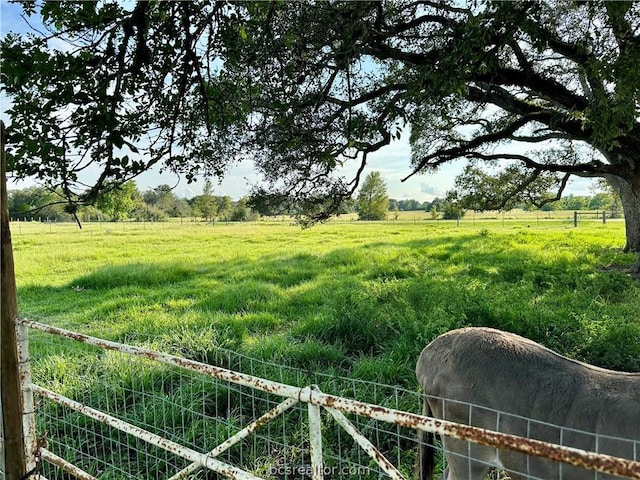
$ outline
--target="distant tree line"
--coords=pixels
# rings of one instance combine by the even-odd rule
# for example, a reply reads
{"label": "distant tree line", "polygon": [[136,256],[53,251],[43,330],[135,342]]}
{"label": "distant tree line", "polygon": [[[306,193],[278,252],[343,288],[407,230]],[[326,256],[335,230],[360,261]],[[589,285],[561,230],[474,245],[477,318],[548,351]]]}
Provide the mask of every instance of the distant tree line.
{"label": "distant tree line", "polygon": [[[81,207],[77,213],[80,221],[163,221],[169,218],[198,218],[205,222],[228,221],[246,221],[255,220],[260,216],[249,207],[249,199],[245,197],[234,202],[229,196],[215,196],[211,181],[205,182],[201,193],[189,199],[177,196],[169,185],[163,184],[140,193],[134,181],[130,181],[116,189],[101,195],[95,205]],[[399,211],[426,211],[431,213],[432,218],[455,219],[463,217],[466,210],[464,205],[456,201],[455,192],[449,192],[445,198],[436,197],[431,201],[421,202],[415,199],[398,200],[388,197],[385,183],[379,172],[373,172],[365,180],[357,197],[343,203],[340,214],[357,213],[360,220],[374,220],[395,219]],[[52,221],[73,221],[73,216],[65,210],[67,203],[61,193],[40,187],[30,187],[8,191],[9,208],[12,219]],[[555,202],[545,204],[539,210],[543,211],[562,210],[610,211],[614,216],[621,211],[620,197],[611,191],[603,191],[590,196],[569,195]],[[525,210],[538,210],[538,208],[524,203],[515,207]],[[268,214],[273,216],[291,214],[281,209],[276,209]]]}
{"label": "distant tree line", "polygon": [[[533,211],[537,210],[544,211],[566,210],[577,211],[583,210],[596,211],[608,211],[614,216],[620,214],[622,210],[619,196],[615,192],[610,191],[598,192],[591,196],[573,195],[571,194],[557,201],[548,203],[539,208],[530,204],[522,203],[515,206],[516,208],[528,211]],[[404,200],[389,199],[389,211],[419,211],[423,210],[431,213],[434,218],[454,219],[463,217],[466,209],[456,201],[455,192],[449,192],[445,199],[437,197],[429,202],[420,202],[414,199]]]}
{"label": "distant tree line", "polygon": [[[517,208],[525,210],[539,210],[543,211],[560,210],[614,210],[619,207],[619,199],[615,194],[602,192],[589,196],[569,195],[556,202],[546,204],[540,208],[524,204],[517,205]],[[430,211],[434,208],[439,212],[443,212],[450,201],[446,199],[437,197],[430,201],[421,202],[414,199],[399,200],[393,199],[389,199],[389,211]]]}
{"label": "distant tree line", "polygon": [[[406,199],[400,200],[389,198],[386,183],[379,171],[373,171],[366,176],[360,188],[356,198],[343,203],[341,213],[357,212],[359,220],[384,220],[388,218],[397,219],[400,211],[429,211],[432,219],[461,219],[467,210],[473,210],[474,206],[468,203],[466,198],[460,198],[456,190],[447,191],[444,198],[436,197],[432,201],[422,202],[415,199]],[[536,210],[546,211],[557,210],[575,210],[608,211],[615,217],[622,211],[620,196],[605,183],[601,182],[598,186],[599,191],[591,196],[568,195],[556,201],[548,202],[539,207],[523,202],[511,204],[509,209],[515,208],[529,211]]]}
{"label": "distant tree line", "polygon": [[[590,196],[569,195],[556,202],[549,203],[542,206],[540,210],[544,211],[561,210],[582,210],[609,211],[615,214],[622,212],[622,208],[620,198],[615,192],[600,192]],[[532,208],[529,206],[526,208]]]}
{"label": "distant tree line", "polygon": [[[161,221],[177,217],[193,217],[212,223],[216,221],[246,221],[255,220],[259,217],[247,204],[247,197],[234,202],[229,196],[214,196],[211,182],[206,180],[201,194],[189,199],[177,196],[169,185],[164,184],[148,190],[141,192],[133,181],[129,181],[118,188],[101,195],[94,205],[80,207],[76,214],[81,221]],[[61,192],[52,191],[41,187],[30,187],[8,191],[9,210],[12,219],[51,221],[72,221],[74,216],[65,209],[67,203]]]}

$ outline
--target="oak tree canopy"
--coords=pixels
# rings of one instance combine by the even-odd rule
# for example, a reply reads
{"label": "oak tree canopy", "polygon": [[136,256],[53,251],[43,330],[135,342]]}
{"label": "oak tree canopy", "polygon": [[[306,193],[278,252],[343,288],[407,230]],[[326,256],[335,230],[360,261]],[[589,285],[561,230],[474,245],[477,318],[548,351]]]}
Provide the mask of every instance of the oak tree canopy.
{"label": "oak tree canopy", "polygon": [[191,178],[204,174],[222,176],[231,163],[249,157],[264,180],[254,191],[255,206],[288,203],[301,207],[312,221],[326,218],[355,192],[369,155],[408,131],[412,150],[407,176],[434,171],[447,162],[466,158],[468,166],[458,182],[458,193],[470,208],[507,208],[522,199],[539,205],[559,197],[572,176],[605,178],[621,196],[626,222],[627,250],[640,251],[640,3],[595,1],[467,2],[392,0],[377,2],[140,2],[122,5],[115,2],[46,2],[37,8],[33,2],[21,2],[26,12],[39,12],[50,31],[28,37],[8,36],[2,42],[2,86],[13,101],[8,131],[10,167],[16,176],[37,176],[63,190],[71,202],[93,202],[99,194],[157,164]]}

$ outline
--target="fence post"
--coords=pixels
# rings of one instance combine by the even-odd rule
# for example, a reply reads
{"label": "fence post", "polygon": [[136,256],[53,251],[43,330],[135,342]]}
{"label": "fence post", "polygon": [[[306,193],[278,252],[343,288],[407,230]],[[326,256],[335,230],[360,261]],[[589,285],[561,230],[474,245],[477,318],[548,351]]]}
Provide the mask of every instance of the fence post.
{"label": "fence post", "polygon": [[28,330],[28,326],[18,323],[16,325],[17,351],[19,376],[21,384],[22,402],[22,420],[24,444],[24,449],[26,456],[26,468],[29,472],[36,467],[36,439],[35,408],[33,396],[31,370],[29,349]]}
{"label": "fence post", "polygon": [[574,211],[574,227],[577,227],[578,221],[578,212],[576,211]]}
{"label": "fence post", "polygon": [[[309,429],[310,439],[310,451],[312,475],[312,480],[323,480],[324,476],[324,470],[322,448],[321,421],[320,407],[309,402],[308,405]],[[318,391],[318,387],[315,385],[310,386],[310,395],[314,391]]]}
{"label": "fence post", "polygon": [[606,211],[603,211],[602,214],[602,223],[605,224],[606,224]]}
{"label": "fence post", "polygon": [[2,449],[2,462],[5,480],[19,480],[26,474],[26,453],[24,449],[25,445],[22,426],[22,396],[20,386],[16,329],[15,321],[18,315],[18,308],[14,266],[8,207],[8,197],[6,187],[5,124],[0,120],[0,180],[1,192],[0,196],[1,212],[1,259],[0,274],[1,278],[0,309],[0,403],[2,413],[3,440]]}

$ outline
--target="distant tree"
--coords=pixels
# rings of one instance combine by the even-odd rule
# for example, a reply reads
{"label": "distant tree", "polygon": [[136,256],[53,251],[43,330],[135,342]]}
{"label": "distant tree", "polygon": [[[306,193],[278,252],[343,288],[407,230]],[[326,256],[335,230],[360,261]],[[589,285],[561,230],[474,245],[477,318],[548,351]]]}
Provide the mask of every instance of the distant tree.
{"label": "distant tree", "polygon": [[172,217],[190,217],[192,214],[192,208],[191,206],[186,198],[176,198],[175,200],[174,207],[172,213]]}
{"label": "distant tree", "polygon": [[218,213],[218,207],[215,196],[213,194],[213,188],[211,180],[206,180],[203,186],[202,194],[196,197],[195,198],[193,203],[206,221],[212,221]]}
{"label": "distant tree", "polygon": [[246,210],[248,209],[247,204],[247,199],[243,197],[234,205],[234,210],[233,210],[231,219],[234,221],[246,221]]}
{"label": "distant tree", "polygon": [[425,210],[427,211],[431,211],[434,207],[438,212],[442,212],[445,202],[445,200],[439,197],[435,197],[431,202],[427,202],[423,205]]}
{"label": "distant tree", "polygon": [[589,203],[589,208],[596,210],[601,210],[610,208],[613,203],[613,197],[610,193],[602,192],[598,192],[591,197]]}
{"label": "distant tree", "polygon": [[453,191],[448,192],[445,200],[442,205],[442,218],[449,220],[458,220],[464,216],[465,211],[462,205],[465,203],[459,200],[457,192]]}
{"label": "distant tree", "polygon": [[233,213],[233,205],[230,196],[217,197],[217,203],[218,217],[222,220],[226,221],[230,220]]}
{"label": "distant tree", "polygon": [[373,171],[367,175],[361,187],[357,197],[358,205],[358,215],[360,220],[384,220],[387,215],[389,204],[389,198],[387,192],[386,184],[382,178],[381,174],[377,171]]}
{"label": "distant tree", "polygon": [[231,221],[250,221],[259,219],[257,212],[256,214],[248,205],[248,200],[245,196],[233,205],[233,210],[231,216]]}
{"label": "distant tree", "polygon": [[342,202],[338,211],[338,214],[345,214],[352,213],[357,211],[357,202],[356,200],[352,198],[348,198]]}
{"label": "distant tree", "polygon": [[195,197],[192,198],[187,200],[191,208],[191,215],[194,217],[203,217],[202,213],[199,208],[195,202]]}
{"label": "distant tree", "polygon": [[[110,220],[110,217],[94,206],[90,205],[85,206],[80,210],[81,214],[80,218],[81,218],[83,222],[87,222],[106,221]],[[138,218],[137,212],[144,206],[144,202],[139,202],[137,206],[131,214],[136,218]]]}
{"label": "distant tree", "polygon": [[406,211],[414,211],[421,210],[424,208],[423,207],[421,203],[414,199],[408,199],[404,200],[401,200],[397,202],[398,204],[399,210]]}
{"label": "distant tree", "polygon": [[162,184],[154,188],[143,193],[143,199],[148,206],[153,207],[158,211],[163,212],[164,216],[167,217],[175,216],[176,203],[177,198],[170,186],[166,184]]}
{"label": "distant tree", "polygon": [[589,204],[589,198],[584,196],[579,196],[571,194],[562,199],[560,204],[564,210],[580,210],[587,209]]}
{"label": "distant tree", "polygon": [[100,195],[96,203],[96,207],[105,214],[109,216],[115,221],[121,221],[129,217],[143,201],[134,181],[130,181],[118,187]]}
{"label": "distant tree", "polygon": [[542,211],[555,211],[560,209],[561,205],[557,202],[550,202],[541,206],[540,209]]}
{"label": "distant tree", "polygon": [[160,209],[153,205],[146,204],[144,211],[142,213],[142,218],[148,221],[155,222],[165,221],[168,216],[165,211]]}
{"label": "distant tree", "polygon": [[397,202],[390,202],[389,205],[389,212],[392,214],[393,220],[398,220],[400,210]]}
{"label": "distant tree", "polygon": [[612,186],[602,180],[598,182],[594,188],[594,193],[590,201],[590,209],[604,209],[609,210],[614,218],[617,217],[622,209],[621,198]]}
{"label": "distant tree", "polygon": [[451,202],[453,203],[446,203],[443,210],[442,218],[446,220],[456,220],[460,219],[464,216],[465,212],[458,204]]}
{"label": "distant tree", "polygon": [[51,198],[50,192],[38,187],[31,187],[29,188],[14,190],[8,192],[8,207],[9,211],[12,216],[29,217],[35,212],[37,208],[49,202]]}
{"label": "distant tree", "polygon": [[27,187],[29,188],[14,190],[8,193],[8,209],[11,216],[23,218],[62,221],[70,221],[74,217],[65,211],[65,202],[64,198],[59,192],[50,190],[42,187]]}

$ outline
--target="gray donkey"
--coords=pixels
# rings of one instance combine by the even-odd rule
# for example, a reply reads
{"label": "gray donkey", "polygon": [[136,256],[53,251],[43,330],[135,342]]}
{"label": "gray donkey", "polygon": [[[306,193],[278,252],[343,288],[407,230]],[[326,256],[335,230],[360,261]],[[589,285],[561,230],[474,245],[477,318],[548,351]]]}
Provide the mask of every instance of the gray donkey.
{"label": "gray donkey", "polygon": [[[600,368],[564,357],[534,342],[514,334],[487,328],[464,328],[447,333],[437,338],[422,351],[416,366],[416,374],[424,393],[424,414],[436,418],[625,458],[640,460],[640,373],[621,373]],[[524,478],[594,480],[594,472],[515,452],[482,446],[450,438],[442,438],[447,465],[443,480],[481,480],[492,466],[505,469],[514,480]],[[433,435],[423,432],[418,465],[421,480],[431,480],[434,464]],[[599,478],[619,478],[600,474]]]}

